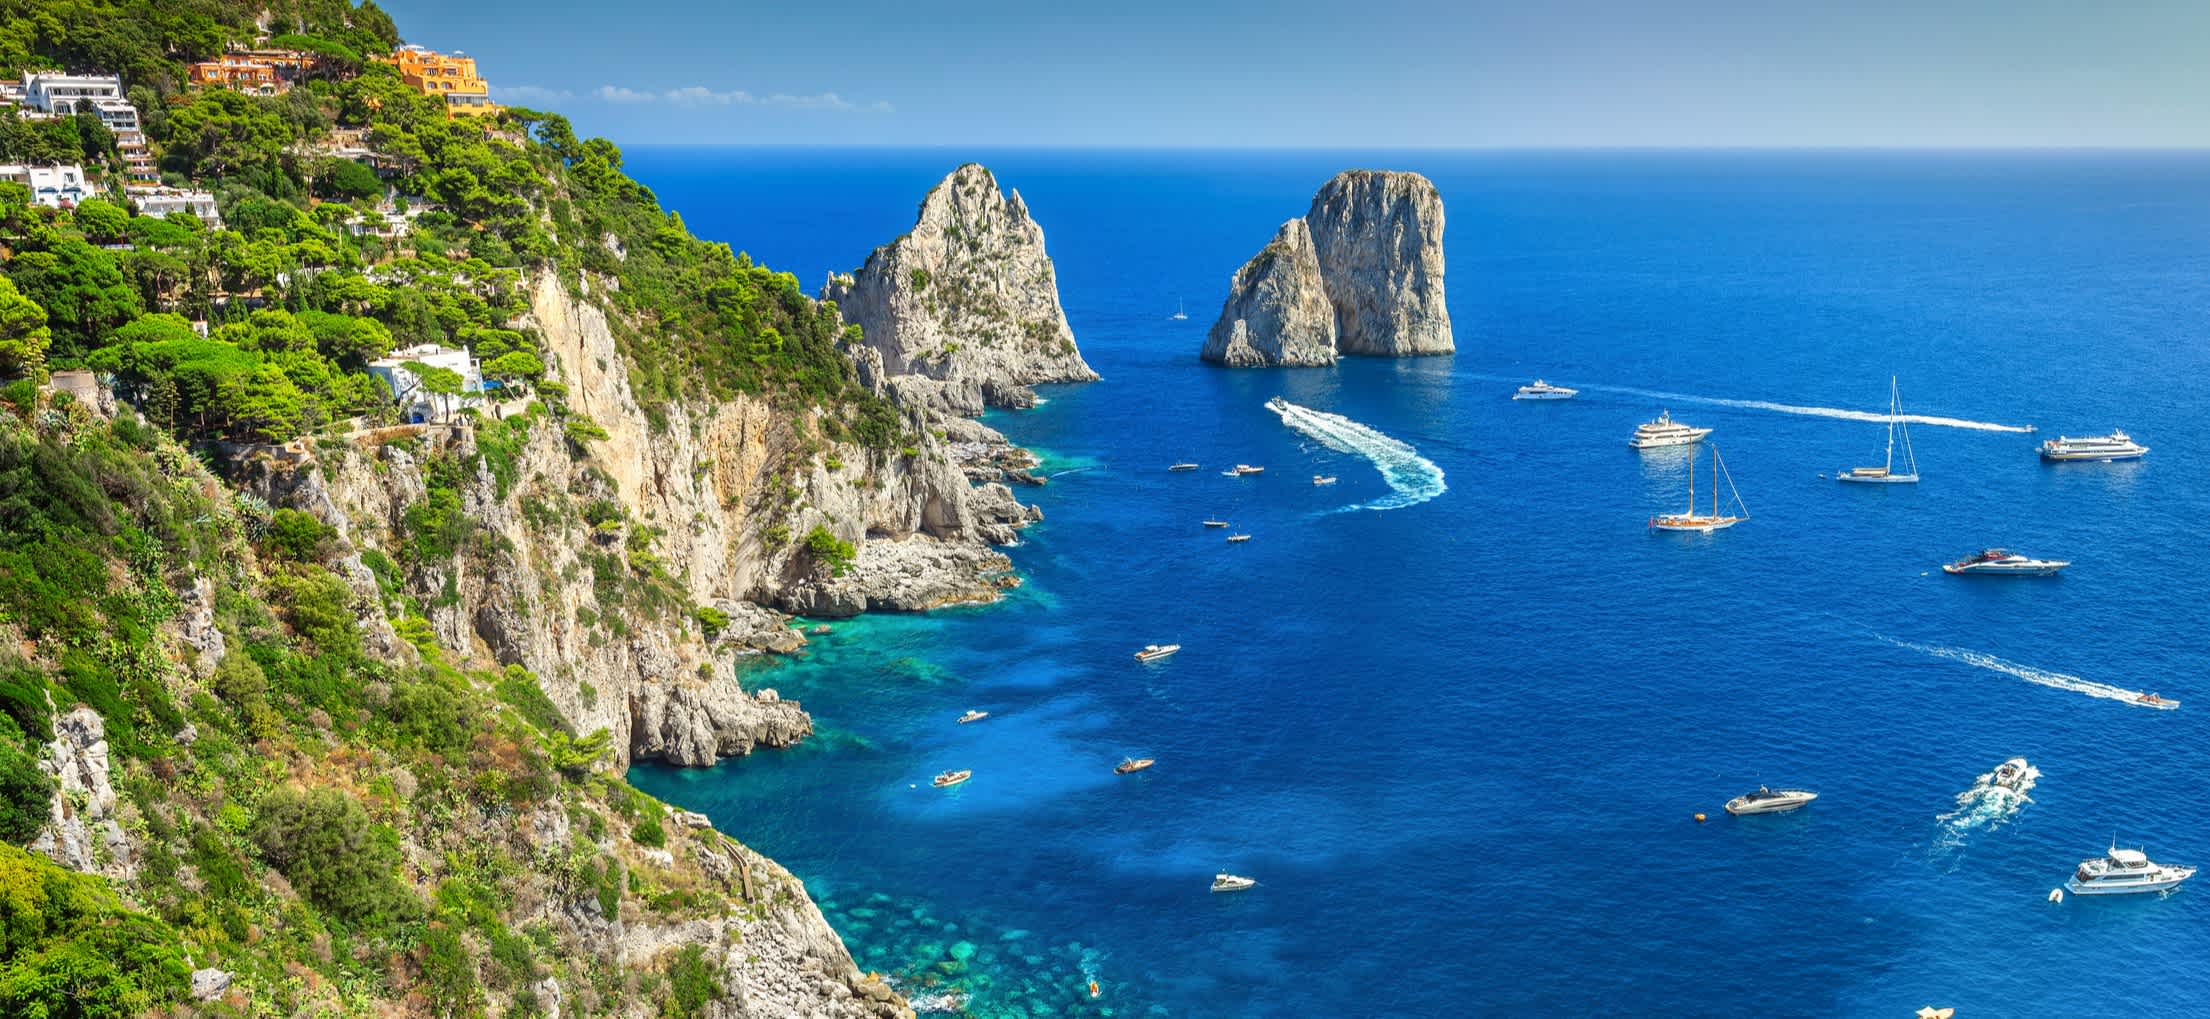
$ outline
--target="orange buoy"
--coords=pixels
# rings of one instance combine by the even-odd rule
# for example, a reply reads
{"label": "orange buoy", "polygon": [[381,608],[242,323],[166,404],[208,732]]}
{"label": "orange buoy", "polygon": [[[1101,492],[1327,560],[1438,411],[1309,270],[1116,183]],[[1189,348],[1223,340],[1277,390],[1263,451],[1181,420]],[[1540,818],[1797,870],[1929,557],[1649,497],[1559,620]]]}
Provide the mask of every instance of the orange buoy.
{"label": "orange buoy", "polygon": [[1098,982],[1092,980],[1088,985],[1089,994],[1093,998],[1101,997],[1101,990]]}
{"label": "orange buoy", "polygon": [[1699,812],[1694,815],[1694,820],[1700,823],[1704,823],[1707,819],[1704,813]]}

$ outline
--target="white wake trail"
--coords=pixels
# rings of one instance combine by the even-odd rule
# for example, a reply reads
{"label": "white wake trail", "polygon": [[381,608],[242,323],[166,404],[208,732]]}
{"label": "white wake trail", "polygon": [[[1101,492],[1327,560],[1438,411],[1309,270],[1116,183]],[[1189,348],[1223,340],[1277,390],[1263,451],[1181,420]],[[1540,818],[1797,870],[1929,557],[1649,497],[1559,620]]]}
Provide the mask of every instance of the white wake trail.
{"label": "white wake trail", "polygon": [[[1879,412],[1785,404],[1769,401],[1731,399],[1584,383],[1580,388],[1638,396],[1676,404],[1697,404],[1886,424],[1889,415]],[[1904,414],[1899,419],[1907,423],[1992,432],[2027,433],[2034,431],[2033,427],[1937,416]]]}
{"label": "white wake trail", "polygon": [[2030,794],[2041,773],[2029,764],[2015,789],[1995,784],[1993,771],[1980,775],[1973,786],[1957,795],[1955,809],[1938,816],[1943,831],[1936,841],[1937,849],[1960,849],[1974,831],[1999,828],[2014,818],[2031,801]]}
{"label": "white wake trail", "polygon": [[1287,426],[1339,452],[1362,456],[1378,469],[1392,490],[1390,495],[1345,509],[1388,510],[1412,506],[1434,499],[1447,490],[1443,472],[1437,465],[1419,454],[1415,447],[1345,417],[1304,407],[1277,397],[1267,402],[1267,408],[1275,412]]}
{"label": "white wake trail", "polygon": [[2077,676],[2041,669],[1972,650],[1902,641],[1882,636],[1880,640],[1895,646],[2005,674],[2042,686],[2070,691],[2094,697],[2119,701],[2138,707],[2170,709],[2177,706],[2177,701],[2166,699],[2152,702],[2145,700],[2142,692],[2088,680]]}

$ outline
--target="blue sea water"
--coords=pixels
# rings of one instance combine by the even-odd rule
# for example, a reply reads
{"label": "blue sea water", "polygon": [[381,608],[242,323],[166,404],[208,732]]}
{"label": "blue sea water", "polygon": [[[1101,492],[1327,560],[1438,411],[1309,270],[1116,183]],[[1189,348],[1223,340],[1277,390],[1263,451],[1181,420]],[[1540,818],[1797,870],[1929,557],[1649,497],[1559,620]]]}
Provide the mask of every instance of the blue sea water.
{"label": "blue sea water", "polygon": [[[2210,156],[2148,153],[1262,153],[637,149],[628,165],[696,230],[817,283],[907,228],[923,192],[960,160],[980,159],[1026,198],[1047,234],[1068,316],[1102,383],[1045,389],[1045,405],[990,421],[1047,457],[1046,517],[1012,553],[1028,583],[1000,606],[843,622],[798,662],[764,665],[745,679],[804,701],[820,732],[803,746],[691,771],[639,765],[632,778],[782,861],[805,879],[862,962],[921,992],[959,986],[975,1015],[1289,1016],[1592,1014],[1905,1015],[1930,1002],[1969,1017],[2210,1014],[2210,886],[2129,899],[2044,901],[2075,864],[2118,839],[2172,862],[2210,862],[2210,812],[2200,772],[2210,741],[2200,546],[2209,517]],[[1194,358],[1233,271],[1335,171],[1355,164],[1421,170],[1444,195],[1456,356],[1291,370],[1217,370]],[[1711,536],[1651,535],[1644,520],[1686,499],[1686,455],[1630,453],[1624,439],[1662,408],[1713,433],[1752,519]],[[2041,432],[1915,426],[1922,485],[1839,486],[1835,468],[1879,461],[1880,424],[1714,401],[1882,411],[1892,372],[1909,412]],[[1995,543],[2076,563],[2054,581],[1978,580],[1941,575],[1938,562]],[[2036,439],[2116,427],[2154,448],[2141,463],[2043,465]],[[2023,809],[1993,817],[1956,797],[2013,754],[2043,772]],[[1263,406],[1275,394],[1409,445],[1374,464],[1371,436],[1318,441]],[[1719,804],[1762,783],[1816,788],[1822,799],[1793,815],[1730,819]],[[1511,388],[1537,375],[1585,390],[1572,402],[1513,403]],[[2094,695],[2098,684],[2180,698],[2173,712]],[[1252,892],[1207,894],[1218,869],[1257,877]],[[1129,652],[1157,640],[1186,650],[1145,667]],[[945,792],[927,778],[955,766],[976,778]],[[1110,771],[1124,754],[1160,761],[1134,777]],[[1234,461],[1268,466],[1257,479],[1219,476]],[[1255,536],[1230,547],[1207,516]]]}

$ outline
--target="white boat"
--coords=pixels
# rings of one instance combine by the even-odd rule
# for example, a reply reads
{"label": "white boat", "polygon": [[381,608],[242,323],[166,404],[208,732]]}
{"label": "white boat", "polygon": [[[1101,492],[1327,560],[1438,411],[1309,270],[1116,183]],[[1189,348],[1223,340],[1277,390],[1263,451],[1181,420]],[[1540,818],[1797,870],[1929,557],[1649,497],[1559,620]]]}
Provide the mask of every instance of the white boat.
{"label": "white boat", "polygon": [[2007,760],[1997,767],[1988,780],[1989,785],[2019,792],[2030,780],[2034,774],[2028,761],[2022,757],[2015,757]]}
{"label": "white boat", "polygon": [[1115,773],[1123,775],[1150,768],[1155,764],[1155,759],[1149,758],[1125,758],[1115,768]]}
{"label": "white boat", "polygon": [[1241,464],[1236,464],[1233,470],[1234,474],[1241,476],[1254,475],[1263,473],[1267,469],[1262,466],[1256,466]]}
{"label": "white boat", "polygon": [[1761,786],[1759,790],[1729,800],[1723,807],[1730,814],[1736,816],[1791,811],[1799,808],[1818,798],[1816,793],[1802,790],[1774,790]]}
{"label": "white boat", "polygon": [[1630,446],[1637,449],[1647,449],[1692,444],[1700,441],[1713,430],[1708,428],[1698,428],[1673,421],[1668,411],[1662,411],[1659,419],[1639,425],[1630,441]]}
{"label": "white boat", "polygon": [[1203,522],[1203,526],[1207,528],[1225,528],[1229,526],[1229,521],[1212,520],[1208,519]]}
{"label": "white boat", "polygon": [[[1663,531],[1710,533],[1715,530],[1729,528],[1749,518],[1746,509],[1726,472],[1717,447],[1712,445],[1715,480],[1712,485],[1712,509],[1709,515],[1698,514],[1695,507],[1694,484],[1694,458],[1690,457],[1688,509],[1680,513],[1660,514],[1649,519],[1648,526],[1653,529]],[[1739,514],[1720,514],[1719,480],[1724,480],[1729,491],[1733,493],[1736,510],[1740,510]]]}
{"label": "white boat", "polygon": [[[1911,446],[1907,426],[1900,414],[1899,392],[1895,378],[1891,375],[1891,398],[1885,464],[1880,467],[1856,467],[1836,471],[1836,480],[1849,483],[1872,484],[1916,484],[1919,479],[1914,453]],[[1905,461],[1904,469],[1897,472],[1895,462],[1896,442],[1899,432],[1902,438]]]}
{"label": "white boat", "polygon": [[2075,438],[2064,436],[2044,441],[2041,448],[2041,458],[2052,462],[2091,461],[2108,462],[2137,459],[2149,451],[2147,447],[2137,444],[2123,431],[2114,431],[2106,436]]}
{"label": "white boat", "polygon": [[2069,561],[2036,559],[1997,548],[1985,550],[1941,567],[1944,572],[1954,575],[2052,576],[2070,565]]}
{"label": "white boat", "polygon": [[1211,892],[1235,892],[1249,889],[1257,884],[1254,879],[1223,872],[1216,874],[1211,886]]}
{"label": "white boat", "polygon": [[2065,889],[2075,895],[2135,894],[2165,891],[2176,887],[2195,873],[2196,867],[2157,864],[2148,859],[2142,849],[2119,849],[2113,844],[2102,858],[2083,861],[2065,884]]}
{"label": "white boat", "polygon": [[962,715],[958,720],[958,724],[966,724],[984,719],[989,717],[989,712],[978,710],[969,710]]}
{"label": "white boat", "polygon": [[962,769],[939,774],[932,779],[932,786],[939,788],[945,788],[958,785],[970,779],[973,774],[971,770]]}
{"label": "white boat", "polygon": [[1314,475],[1311,482],[1315,486],[1326,486],[1336,484],[1338,479],[1334,476],[1328,476]]}
{"label": "white boat", "polygon": [[2141,705],[2163,710],[2172,710],[2177,708],[2181,702],[2175,699],[2163,698],[2153,692],[2139,693],[2135,698],[2135,702]]}
{"label": "white boat", "polygon": [[1226,539],[1228,543],[1241,543],[1251,541],[1251,535],[1247,533],[1232,534]]}
{"label": "white boat", "polygon": [[1200,465],[1193,462],[1179,462],[1171,465],[1168,469],[1173,472],[1197,470]]}
{"label": "white boat", "polygon": [[1150,644],[1134,654],[1134,658],[1139,662],[1150,662],[1159,660],[1178,652],[1182,646],[1178,644],[1168,644],[1164,645]]}
{"label": "white boat", "polygon": [[1186,320],[1188,317],[1184,309],[1182,300],[1178,298],[1177,303],[1177,310],[1174,314],[1170,316],[1170,320],[1179,321]]}
{"label": "white boat", "polygon": [[1513,396],[1514,400],[1559,400],[1572,398],[1577,395],[1578,390],[1549,384],[1540,378],[1530,384],[1518,388]]}

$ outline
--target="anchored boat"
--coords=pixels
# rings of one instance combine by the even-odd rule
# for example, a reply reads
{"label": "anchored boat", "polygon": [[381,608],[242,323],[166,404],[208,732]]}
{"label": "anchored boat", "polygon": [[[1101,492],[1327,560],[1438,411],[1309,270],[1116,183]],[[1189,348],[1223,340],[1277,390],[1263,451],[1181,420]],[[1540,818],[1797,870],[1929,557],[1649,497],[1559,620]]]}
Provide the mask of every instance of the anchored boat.
{"label": "anchored boat", "polygon": [[2041,448],[2041,458],[2053,462],[2091,461],[2106,462],[2140,459],[2149,449],[2135,442],[2124,432],[2115,430],[2107,436],[2073,438],[2064,436],[2044,441]]}
{"label": "anchored boat", "polygon": [[1150,768],[1155,764],[1155,760],[1150,758],[1125,758],[1114,769],[1115,773],[1123,775]]}
{"label": "anchored boat", "polygon": [[2039,560],[2002,549],[1985,549],[1980,552],[1941,567],[1944,572],[1954,575],[2041,576],[2053,576],[2069,565],[2069,561],[2057,560]]}
{"label": "anchored boat", "polygon": [[[1648,527],[1662,531],[1692,531],[1706,533],[1731,527],[1749,518],[1746,509],[1726,472],[1717,447],[1713,444],[1712,449],[1715,479],[1713,485],[1711,514],[1697,514],[1695,507],[1694,482],[1694,459],[1690,458],[1688,508],[1680,513],[1660,514],[1649,519]],[[1720,514],[1719,480],[1724,480],[1728,489],[1733,495],[1739,514]]]}
{"label": "anchored boat", "polygon": [[1134,654],[1134,658],[1139,662],[1149,662],[1159,660],[1178,652],[1182,646],[1178,644],[1149,644]]}
{"label": "anchored boat", "polygon": [[984,719],[989,717],[989,712],[978,710],[969,710],[962,715],[958,720],[958,724],[966,724]]}
{"label": "anchored boat", "polygon": [[1660,418],[1638,426],[1634,435],[1630,440],[1630,446],[1638,450],[1692,444],[1700,441],[1713,430],[1708,428],[1697,428],[1673,421],[1667,409],[1661,412]]}
{"label": "anchored boat", "polygon": [[1222,872],[1216,875],[1211,886],[1211,892],[1235,892],[1249,889],[1257,884],[1254,879]]}
{"label": "anchored boat", "polygon": [[[1914,453],[1910,443],[1907,426],[1900,414],[1899,392],[1895,378],[1891,375],[1891,405],[1888,420],[1888,434],[1885,465],[1878,467],[1856,467],[1836,471],[1836,480],[1849,483],[1872,484],[1916,484],[1919,480]],[[1902,471],[1895,470],[1896,442],[1899,432],[1902,438],[1906,464]]]}
{"label": "anchored boat", "polygon": [[939,788],[945,788],[958,785],[970,779],[973,773],[971,769],[965,770],[948,771],[937,776],[931,781],[933,786]]}
{"label": "anchored boat", "polygon": [[2120,849],[2113,844],[2102,858],[2083,861],[2065,884],[2065,889],[2076,895],[2136,894],[2165,891],[2176,887],[2195,873],[2197,867],[2156,864],[2140,849]]}
{"label": "anchored boat", "polygon": [[1818,798],[1816,793],[1803,790],[1773,790],[1762,786],[1757,791],[1729,800],[1723,807],[1729,814],[1737,816],[1791,811],[1799,808]]}
{"label": "anchored boat", "polygon": [[1559,400],[1573,398],[1579,390],[1549,384],[1540,378],[1532,383],[1518,388],[1513,396],[1514,400]]}

